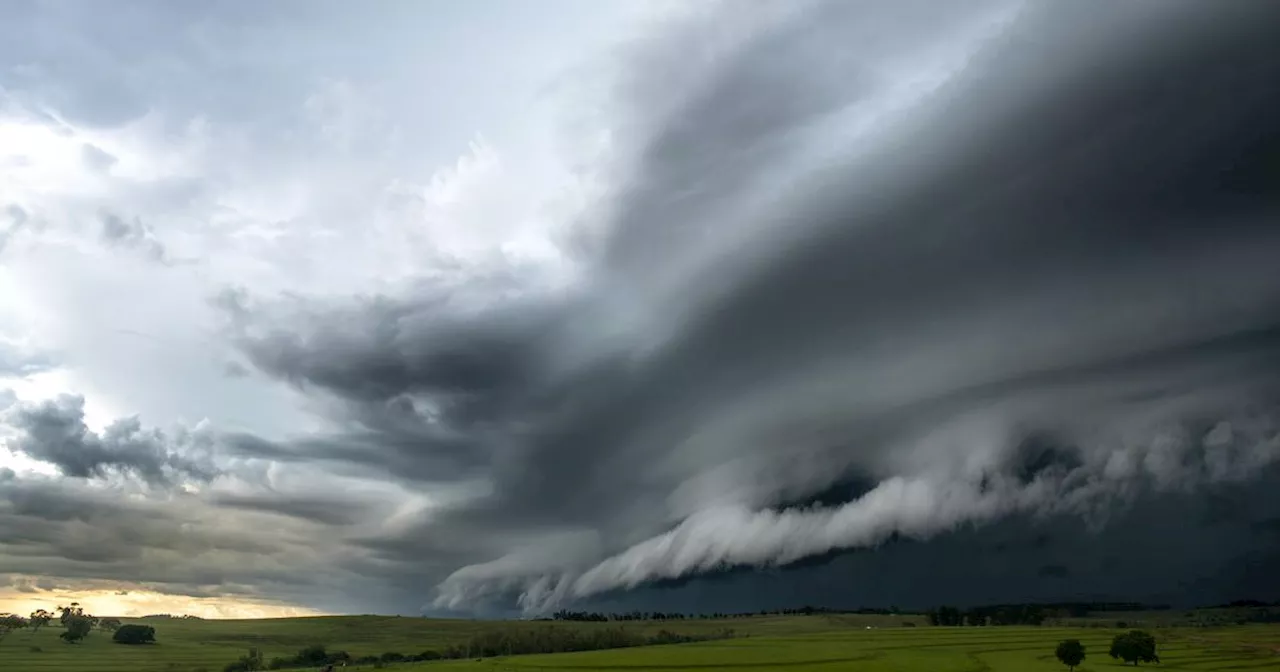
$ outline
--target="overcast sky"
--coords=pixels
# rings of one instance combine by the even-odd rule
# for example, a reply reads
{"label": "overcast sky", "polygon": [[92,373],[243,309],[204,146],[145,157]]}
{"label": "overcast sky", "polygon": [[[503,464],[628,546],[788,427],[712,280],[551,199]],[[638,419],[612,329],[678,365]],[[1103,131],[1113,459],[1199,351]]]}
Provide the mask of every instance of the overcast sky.
{"label": "overcast sky", "polygon": [[1260,568],[1280,562],[1280,196],[1275,173],[1280,147],[1280,5],[1271,2],[936,0],[670,1],[95,2],[7,2],[0,10],[0,612],[83,598],[97,611],[260,615],[319,612],[517,614],[575,605],[723,610],[837,601],[842,606],[1096,597],[1191,602],[1280,595],[1280,580]]}

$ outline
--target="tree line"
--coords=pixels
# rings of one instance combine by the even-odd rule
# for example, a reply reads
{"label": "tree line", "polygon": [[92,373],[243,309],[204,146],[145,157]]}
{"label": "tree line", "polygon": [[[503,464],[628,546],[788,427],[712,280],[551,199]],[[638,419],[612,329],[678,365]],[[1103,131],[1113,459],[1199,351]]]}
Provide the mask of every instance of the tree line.
{"label": "tree line", "polygon": [[574,652],[725,639],[736,636],[732,630],[695,634],[674,633],[664,630],[648,635],[618,627],[585,631],[553,626],[535,629],[483,632],[462,643],[412,654],[393,652],[355,657],[344,651],[331,651],[322,645],[308,646],[291,657],[276,657],[267,662],[259,649],[252,649],[244,656],[224,667],[223,672],[251,672],[300,668],[313,668],[340,664],[367,665],[452,659],[467,659],[514,655]]}
{"label": "tree line", "polygon": [[1066,603],[1033,603],[986,605],[963,609],[951,606],[936,607],[925,612],[931,625],[940,626],[1040,625],[1046,620],[1052,618],[1081,618],[1097,612],[1127,612],[1169,610],[1168,605],[1144,605],[1139,603],[1117,602],[1070,602]]}
{"label": "tree line", "polygon": [[544,621],[605,622],[683,620],[715,620],[783,615],[818,615],[822,614],[837,615],[843,614],[876,615],[893,615],[901,613],[896,607],[843,609],[807,606],[796,608],[734,612],[717,612],[695,613],[644,611],[618,612],[575,611],[561,610],[554,613],[549,617],[534,619]]}
{"label": "tree line", "polygon": [[86,613],[79,603],[73,602],[68,605],[59,607],[53,612],[43,609],[36,609],[27,618],[17,614],[7,613],[0,614],[0,640],[15,631],[28,628],[34,633],[50,624],[56,618],[64,631],[58,637],[68,644],[76,644],[90,635],[95,629],[113,633],[112,641],[121,644],[146,644],[155,642],[155,632],[153,627],[142,625],[122,625],[119,618],[99,618]]}

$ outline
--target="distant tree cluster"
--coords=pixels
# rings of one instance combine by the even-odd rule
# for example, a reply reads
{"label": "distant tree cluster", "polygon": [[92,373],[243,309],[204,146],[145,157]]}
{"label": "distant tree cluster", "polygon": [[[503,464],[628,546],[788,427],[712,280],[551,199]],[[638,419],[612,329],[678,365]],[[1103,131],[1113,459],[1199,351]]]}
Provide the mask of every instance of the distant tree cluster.
{"label": "distant tree cluster", "polygon": [[152,614],[146,615],[140,618],[147,619],[162,619],[185,620],[204,620],[203,618],[191,615],[178,615],[166,613],[161,613],[157,614]]}
{"label": "distant tree cluster", "polygon": [[1220,608],[1224,609],[1239,608],[1255,608],[1280,607],[1280,601],[1273,602],[1269,602],[1252,599],[1245,599],[1241,600],[1235,600],[1222,605],[1217,605],[1208,608]]}
{"label": "distant tree cluster", "polygon": [[[119,618],[99,618],[87,613],[77,601],[64,606],[56,607],[56,617],[64,631],[58,637],[69,644],[76,644],[90,635],[95,628],[113,633],[113,641],[124,644],[140,644],[155,642],[155,632],[153,627],[138,625],[123,625]],[[55,613],[44,609],[37,609],[27,617],[9,613],[0,614],[0,640],[17,629],[28,628],[34,633],[53,622]]]}
{"label": "distant tree cluster", "polygon": [[16,614],[8,613],[0,613],[0,641],[2,641],[6,636],[15,631],[28,627],[30,624],[28,619]]}
{"label": "distant tree cluster", "polygon": [[589,622],[632,621],[665,620],[681,620],[697,617],[675,612],[647,612],[637,611],[621,613],[610,613],[560,610],[552,614],[551,619],[558,621]]}
{"label": "distant tree cluster", "polygon": [[557,611],[549,618],[537,619],[544,620],[590,622],[688,620],[697,619],[714,619],[744,618],[775,615],[817,615],[821,614],[836,615],[852,614],[867,615],[895,615],[901,612],[895,607],[880,608],[835,609],[823,607],[803,606],[804,607],[729,613],[721,612],[690,614],[675,612],[646,612],[642,611],[618,612]]}
{"label": "distant tree cluster", "polygon": [[651,636],[622,628],[610,628],[589,630],[549,627],[535,629],[486,632],[476,636],[464,644],[451,646],[441,652],[443,658],[463,658],[542,653],[555,653],[624,648],[649,645],[672,644],[733,638],[736,634],[731,630],[696,634],[680,634],[663,630]]}
{"label": "distant tree cluster", "polygon": [[1113,602],[1074,602],[1070,603],[1039,603],[988,605],[964,609],[948,606],[943,606],[925,611],[931,625],[944,626],[1034,625],[1040,625],[1049,619],[1083,618],[1097,612],[1120,611],[1145,611],[1168,610],[1168,605],[1144,605],[1137,603]]}
{"label": "distant tree cluster", "polygon": [[428,650],[413,654],[394,652],[354,657],[345,651],[331,651],[322,645],[309,646],[290,657],[276,657],[267,662],[259,649],[250,649],[248,654],[225,666],[223,672],[252,672],[301,668],[315,668],[340,664],[371,665],[451,659],[464,659],[539,653],[554,653],[622,648],[650,645],[683,643],[731,638],[735,634],[731,630],[693,635],[678,634],[663,630],[648,636],[621,628],[610,628],[584,631],[554,626],[536,629],[488,632],[477,635],[463,644],[451,645],[441,650]]}
{"label": "distant tree cluster", "polygon": [[976,607],[964,610],[953,607],[945,606],[928,611],[927,616],[931,625],[944,626],[968,626],[1041,625],[1047,617],[1047,610],[1041,605],[1023,604],[1025,605],[999,605]]}

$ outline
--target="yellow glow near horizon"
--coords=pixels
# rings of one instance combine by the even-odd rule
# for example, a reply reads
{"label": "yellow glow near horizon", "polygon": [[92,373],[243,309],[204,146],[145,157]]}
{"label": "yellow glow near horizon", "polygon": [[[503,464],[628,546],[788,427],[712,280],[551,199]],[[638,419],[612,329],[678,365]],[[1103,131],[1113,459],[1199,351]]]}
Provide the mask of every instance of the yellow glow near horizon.
{"label": "yellow glow near horizon", "polygon": [[0,589],[0,613],[8,612],[26,615],[40,608],[52,611],[58,606],[77,601],[87,612],[96,616],[133,617],[155,614],[189,615],[209,619],[240,619],[273,618],[326,615],[318,610],[289,604],[232,597],[194,597],[139,590],[118,591],[106,590],[55,590],[31,592],[21,592],[10,589]]}

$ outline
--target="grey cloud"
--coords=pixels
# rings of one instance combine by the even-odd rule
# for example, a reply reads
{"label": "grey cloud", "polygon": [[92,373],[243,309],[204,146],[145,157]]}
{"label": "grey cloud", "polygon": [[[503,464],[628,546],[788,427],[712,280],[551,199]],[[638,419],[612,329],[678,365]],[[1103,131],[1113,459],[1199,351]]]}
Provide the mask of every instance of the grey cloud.
{"label": "grey cloud", "polygon": [[250,376],[252,372],[244,365],[236,361],[225,361],[222,366],[223,374],[231,378],[244,378]]}
{"label": "grey cloud", "polygon": [[11,448],[32,458],[54,465],[65,475],[77,478],[102,477],[113,471],[135,475],[154,485],[170,485],[176,478],[208,482],[220,473],[209,460],[211,436],[184,430],[170,436],[159,430],[144,428],[136,417],[117,420],[97,434],[85,425],[83,397],[64,395],[56,399],[37,403],[20,403],[8,409],[0,418],[19,433],[10,443]]}
{"label": "grey cloud", "polygon": [[[355,591],[385,599],[387,577],[395,578],[394,572],[380,567],[377,575],[370,574],[361,548],[351,544],[342,530],[315,519],[284,518],[258,510],[272,508],[263,494],[253,506],[223,505],[203,496],[172,494],[123,497],[115,490],[86,486],[80,481],[37,478],[0,479],[0,562],[11,574],[41,578],[33,586],[43,589],[81,587],[104,581],[126,582],[144,589],[197,597],[232,596],[279,599],[331,608],[347,605],[372,606],[346,592]],[[331,498],[334,509],[365,510],[336,493]],[[387,592],[403,591],[413,580],[408,578]]]}
{"label": "grey cloud", "polygon": [[90,143],[84,143],[81,149],[82,158],[86,165],[96,171],[106,171],[119,161],[115,156]]}
{"label": "grey cloud", "polygon": [[354,502],[320,496],[310,497],[288,497],[263,493],[247,495],[220,494],[213,497],[210,503],[219,507],[271,513],[330,526],[352,525],[368,517],[366,509]]}
{"label": "grey cloud", "polygon": [[9,242],[17,233],[28,225],[29,217],[25,209],[15,204],[9,204],[5,209],[5,221],[2,229],[0,227],[0,253],[3,253]]}
{"label": "grey cloud", "polygon": [[[234,340],[257,370],[334,400],[341,432],[282,441],[236,436],[236,450],[278,460],[334,459],[419,481],[482,480],[490,486],[432,516],[383,547],[385,558],[472,558],[441,585],[437,606],[471,605],[517,593],[531,610],[737,564],[774,566],[843,548],[878,545],[896,534],[921,540],[1009,516],[1071,513],[1097,527],[1138,498],[1245,480],[1280,457],[1280,356],[1277,203],[1266,159],[1278,145],[1280,56],[1270,34],[1280,8],[1245,2],[1214,13],[1196,3],[1106,3],[1101,1],[924,9],[925,4],[815,3],[758,26],[713,16],[671,39],[647,45],[627,95],[639,141],[627,151],[583,285],[568,294],[517,288],[520,277],[343,302],[257,301],[246,291],[220,297]],[[895,79],[935,51],[947,74],[913,104],[878,118]],[[851,479],[872,485],[854,499],[813,508],[783,508]],[[725,24],[738,32],[685,72],[686,58]],[[850,140],[845,128],[870,119],[872,132]],[[868,42],[839,38],[848,30],[868,32]],[[447,553],[435,535],[459,541]]]}
{"label": "grey cloud", "polygon": [[165,248],[156,237],[152,229],[136,217],[131,221],[127,221],[115,214],[104,214],[101,219],[101,234],[103,241],[110,245],[137,250],[149,259],[158,263],[171,263]]}

